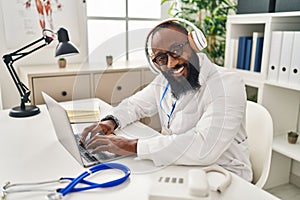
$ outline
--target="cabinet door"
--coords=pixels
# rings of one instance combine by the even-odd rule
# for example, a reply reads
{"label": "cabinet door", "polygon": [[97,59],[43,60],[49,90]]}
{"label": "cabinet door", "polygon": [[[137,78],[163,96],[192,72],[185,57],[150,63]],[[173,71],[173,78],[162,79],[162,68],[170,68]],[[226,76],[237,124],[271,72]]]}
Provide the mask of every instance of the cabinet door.
{"label": "cabinet door", "polygon": [[94,79],[95,97],[99,98],[112,105],[116,105],[117,104],[124,99],[130,96],[139,90],[141,86],[141,72],[139,71],[128,71],[124,72],[112,72],[100,74],[95,74]]}
{"label": "cabinet door", "polygon": [[152,83],[152,80],[158,75],[154,73],[150,70],[144,70],[143,73],[143,85],[142,85],[143,87],[147,86],[151,81]]}
{"label": "cabinet door", "polygon": [[[141,122],[150,127],[159,132],[161,131],[161,125],[160,120],[158,114],[155,115],[151,117],[148,117],[141,119]],[[146,86],[158,75],[154,73],[150,70],[146,69],[143,72],[143,81],[142,88],[146,87]]]}
{"label": "cabinet door", "polygon": [[41,94],[42,90],[58,101],[67,101],[75,99],[91,98],[90,80],[89,75],[67,75],[63,76],[43,77],[33,78],[32,83],[33,81],[33,90],[32,97],[33,104],[43,104],[44,102]]}

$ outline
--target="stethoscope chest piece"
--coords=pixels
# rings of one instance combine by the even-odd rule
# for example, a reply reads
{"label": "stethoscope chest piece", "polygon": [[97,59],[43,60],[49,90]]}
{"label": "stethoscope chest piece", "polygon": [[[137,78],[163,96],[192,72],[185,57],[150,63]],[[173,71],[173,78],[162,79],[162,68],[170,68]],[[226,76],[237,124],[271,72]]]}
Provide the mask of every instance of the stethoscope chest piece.
{"label": "stethoscope chest piece", "polygon": [[54,193],[51,193],[46,196],[48,200],[59,200],[63,199],[63,195],[60,193],[56,193],[58,192]]}

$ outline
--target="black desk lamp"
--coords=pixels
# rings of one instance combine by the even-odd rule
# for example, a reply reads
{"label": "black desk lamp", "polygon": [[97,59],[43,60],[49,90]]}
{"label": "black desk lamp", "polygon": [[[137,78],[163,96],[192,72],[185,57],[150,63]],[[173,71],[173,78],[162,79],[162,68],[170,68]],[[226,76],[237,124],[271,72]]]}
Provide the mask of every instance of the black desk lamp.
{"label": "black desk lamp", "polygon": [[[18,90],[21,97],[21,102],[20,106],[15,107],[10,110],[9,116],[14,117],[26,117],[33,116],[40,113],[40,109],[34,105],[25,105],[26,103],[30,103],[30,91],[20,80],[15,70],[14,71],[13,63],[18,60],[30,54],[43,47],[48,45],[52,42],[54,38],[46,35],[45,32],[49,32],[54,35],[57,35],[59,43],[56,49],[55,57],[64,55],[65,56],[72,55],[80,53],[73,45],[69,40],[69,38],[67,30],[63,28],[60,28],[57,33],[51,32],[53,31],[47,29],[43,30],[43,37],[23,47],[16,51],[9,54],[3,56],[3,60],[6,65],[11,76]],[[45,42],[43,44],[26,52],[23,51],[26,49],[41,42],[41,40]]]}

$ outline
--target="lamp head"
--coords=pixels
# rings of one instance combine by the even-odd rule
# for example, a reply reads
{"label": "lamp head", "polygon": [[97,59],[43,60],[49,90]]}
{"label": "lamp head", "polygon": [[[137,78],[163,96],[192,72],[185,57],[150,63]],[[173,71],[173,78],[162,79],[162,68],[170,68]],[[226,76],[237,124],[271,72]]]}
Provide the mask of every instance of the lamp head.
{"label": "lamp head", "polygon": [[63,28],[60,28],[57,33],[58,37],[59,44],[57,46],[56,50],[55,57],[62,56],[68,56],[76,54],[80,53],[79,52],[76,48],[69,40],[69,38],[67,30]]}

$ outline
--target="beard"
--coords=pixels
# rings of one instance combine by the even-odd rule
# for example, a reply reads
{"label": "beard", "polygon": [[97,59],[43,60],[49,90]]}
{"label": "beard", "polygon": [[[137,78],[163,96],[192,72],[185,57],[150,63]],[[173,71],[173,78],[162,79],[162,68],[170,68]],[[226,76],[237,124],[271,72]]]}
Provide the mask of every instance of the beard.
{"label": "beard", "polygon": [[[194,52],[193,51],[190,61],[174,66],[175,67],[166,71],[162,71],[162,73],[168,81],[170,85],[172,94],[174,98],[178,99],[183,95],[190,91],[192,91],[200,88],[199,79],[199,73],[200,69],[198,55]],[[183,76],[178,77],[176,80],[173,75],[172,76],[174,70],[178,69],[183,66],[187,69],[188,73],[187,79]]]}

